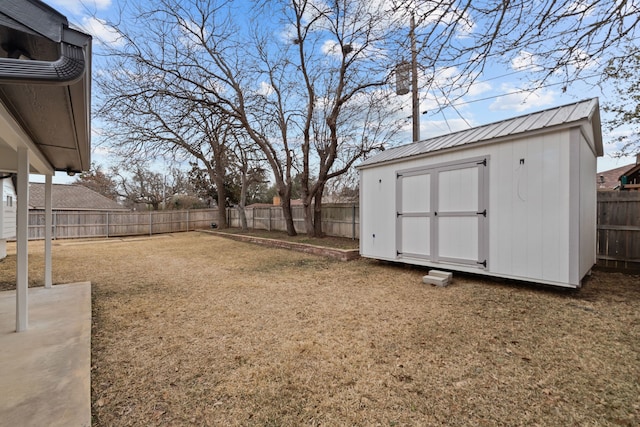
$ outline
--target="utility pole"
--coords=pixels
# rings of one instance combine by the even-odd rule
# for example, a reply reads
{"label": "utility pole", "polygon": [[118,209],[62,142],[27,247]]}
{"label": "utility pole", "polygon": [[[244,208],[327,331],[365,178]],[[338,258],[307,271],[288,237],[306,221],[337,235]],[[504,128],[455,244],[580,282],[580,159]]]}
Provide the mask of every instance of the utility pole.
{"label": "utility pole", "polygon": [[412,97],[412,111],[413,133],[413,141],[416,142],[420,140],[420,126],[419,103],[418,78],[417,67],[417,53],[415,31],[416,26],[414,13],[412,10],[410,18],[410,30],[409,34],[411,47],[411,75]]}
{"label": "utility pole", "polygon": [[413,133],[412,138],[414,143],[420,140],[420,124],[419,101],[418,73],[416,39],[415,32],[416,28],[415,17],[415,12],[412,11],[410,17],[410,25],[409,34],[411,53],[411,63],[403,60],[396,66],[396,95],[404,95],[412,91],[412,123]]}

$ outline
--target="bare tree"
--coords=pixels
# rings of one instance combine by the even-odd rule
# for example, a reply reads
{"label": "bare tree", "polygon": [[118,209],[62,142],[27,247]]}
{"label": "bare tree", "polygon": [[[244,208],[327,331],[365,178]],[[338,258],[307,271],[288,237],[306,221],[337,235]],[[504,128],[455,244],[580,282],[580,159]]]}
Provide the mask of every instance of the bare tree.
{"label": "bare tree", "polygon": [[[183,124],[187,119],[163,120],[166,114],[176,111],[173,103],[159,104],[170,96],[183,102],[182,111],[193,110],[186,104],[195,104],[197,111],[214,111],[241,125],[252,142],[261,149],[266,162],[270,167],[280,197],[288,233],[295,234],[290,204],[293,175],[302,174],[308,233],[321,235],[319,216],[323,190],[327,180],[344,172],[362,155],[382,147],[393,133],[394,126],[388,126],[383,138],[377,139],[367,137],[374,123],[379,129],[385,128],[385,120],[366,122],[366,114],[350,122],[342,119],[344,109],[359,107],[360,94],[368,94],[385,85],[389,75],[389,66],[378,63],[372,51],[383,34],[370,22],[361,22],[354,16],[366,16],[365,2],[356,2],[361,10],[348,6],[351,2],[334,2],[329,9],[306,1],[268,3],[251,10],[253,20],[243,23],[233,21],[234,4],[195,0],[183,2],[162,0],[149,11],[138,11],[136,17],[145,27],[117,26],[127,43],[123,49],[113,53],[113,68],[123,70],[118,83],[103,88],[109,100],[101,110],[122,123],[133,113],[140,115],[144,126],[148,126],[148,111],[158,112],[152,120],[161,124],[160,133]],[[136,136],[122,135],[123,146],[136,147],[142,141],[153,140],[166,147],[184,138],[178,131],[158,139],[159,128],[155,127]],[[140,104],[120,108],[115,117],[125,77],[135,82],[125,99],[141,98]],[[272,33],[286,22],[294,28],[293,37],[274,38]],[[345,137],[337,134],[348,126],[367,131]],[[330,50],[338,47],[337,54],[328,54],[323,38],[331,38]],[[266,14],[268,8],[276,8],[281,15]],[[240,31],[241,25],[252,25],[252,31]],[[338,168],[336,159],[341,159],[342,165]],[[278,16],[269,21],[264,16]],[[159,93],[157,87],[163,87],[165,92]]]}
{"label": "bare tree", "polygon": [[233,160],[231,164],[240,180],[240,193],[238,198],[237,209],[240,219],[242,230],[248,230],[248,225],[245,210],[249,188],[254,184],[265,183],[265,170],[262,164],[263,160],[254,146],[247,144],[243,138],[238,138],[233,148],[232,155]]}
{"label": "bare tree", "polygon": [[636,45],[630,44],[625,50],[625,54],[611,59],[605,71],[605,83],[613,85],[616,96],[605,106],[605,110],[613,114],[613,118],[607,123],[608,130],[613,133],[620,128],[628,127],[628,131],[619,134],[614,137],[614,142],[619,144],[618,149],[613,155],[618,157],[630,154],[640,154],[640,48]]}
{"label": "bare tree", "polygon": [[[147,133],[121,138],[133,146],[149,139],[194,155],[177,141],[185,140],[191,147],[195,139],[189,136],[201,121],[185,126],[197,114],[205,114],[208,124],[215,115],[241,127],[253,144],[260,148],[272,172],[281,201],[288,234],[296,234],[290,206],[293,177],[301,173],[306,232],[321,236],[321,200],[328,181],[346,172],[359,159],[391,143],[400,123],[391,101],[390,79],[395,64],[411,51],[410,32],[423,75],[423,90],[429,90],[436,70],[445,66],[457,69],[447,87],[440,88],[450,104],[465,94],[491,61],[512,61],[527,55],[535,86],[561,75],[566,84],[602,63],[624,38],[636,39],[639,12],[635,2],[596,2],[543,0],[538,2],[493,0],[398,0],[390,2],[359,0],[284,0],[254,3],[210,0],[163,0],[138,5],[115,26],[125,44],[111,53],[112,76],[133,81],[128,94],[143,100],[139,105],[127,104],[111,119],[122,124],[130,114],[145,117],[137,125],[148,125],[148,110],[159,112],[152,122],[162,124]],[[120,87],[111,86],[112,93],[109,108],[117,107]],[[171,128],[181,130],[165,134],[165,114],[169,114]],[[180,100],[179,108],[166,100]]]}
{"label": "bare tree", "polygon": [[74,184],[81,185],[91,189],[96,192],[112,200],[117,201],[119,196],[117,188],[117,184],[113,177],[104,171],[101,165],[94,163],[92,163],[90,170],[81,173],[74,182]]}
{"label": "bare tree", "polygon": [[305,227],[308,235],[322,237],[322,197],[328,181],[347,172],[356,161],[371,152],[382,149],[392,140],[399,128],[399,123],[388,110],[390,91],[381,89],[387,86],[391,68],[387,59],[378,55],[386,43],[386,17],[379,4],[365,1],[337,0],[326,3],[300,0],[291,2],[294,43],[297,56],[293,60],[306,90],[299,95],[305,107],[301,110],[302,144],[302,199],[305,211]]}
{"label": "bare tree", "polygon": [[238,131],[238,126],[223,112],[210,105],[199,102],[189,100],[198,89],[175,86],[167,82],[171,76],[146,67],[139,67],[134,79],[129,73],[116,73],[100,79],[99,85],[104,94],[108,94],[97,114],[102,118],[118,125],[103,131],[123,158],[144,161],[150,158],[159,157],[172,160],[190,160],[203,167],[215,186],[220,207],[217,222],[220,228],[227,228],[227,219],[225,209],[226,192],[225,184],[229,146],[233,141],[233,133]]}
{"label": "bare tree", "polygon": [[564,90],[575,81],[599,75],[612,57],[619,55],[621,46],[630,40],[637,40],[640,29],[640,8],[635,1],[607,1],[557,0],[527,1],[481,0],[393,0],[389,9],[394,24],[388,38],[398,47],[397,56],[401,57],[410,51],[409,28],[410,17],[414,16],[416,24],[416,36],[419,66],[424,75],[423,90],[433,89],[434,76],[438,70],[449,67],[456,70],[447,87],[438,88],[447,100],[440,107],[448,106],[464,95],[474,82],[483,76],[486,67],[494,63],[507,64],[528,72],[531,89],[539,88],[552,81]]}
{"label": "bare tree", "polygon": [[164,203],[166,194],[165,180],[162,174],[151,171],[146,165],[139,163],[127,164],[127,171],[120,167],[113,167],[111,170],[114,177],[118,184],[119,196],[124,200],[126,205],[133,209],[137,209],[140,205],[144,205],[145,209],[160,210]]}
{"label": "bare tree", "polygon": [[[191,128],[184,126],[194,111],[200,114],[222,117],[229,122],[240,123],[251,140],[261,148],[273,172],[281,197],[289,234],[295,234],[290,208],[291,173],[294,161],[286,130],[290,119],[283,108],[275,115],[267,109],[272,104],[258,91],[261,71],[256,68],[253,59],[265,45],[248,45],[242,37],[238,27],[231,19],[232,10],[227,2],[161,0],[147,10],[140,9],[133,11],[128,26],[126,19],[114,26],[126,42],[123,48],[116,48],[109,53],[111,68],[120,71],[111,74],[112,83],[100,85],[105,98],[101,112],[109,117],[110,121],[121,124],[120,146],[136,149],[151,140],[157,150],[185,150],[192,155],[187,146],[192,146],[194,139],[189,134]],[[220,179],[221,173],[215,170],[222,162],[212,161],[210,171],[213,181]],[[182,102],[180,109],[173,103],[162,104],[169,97]],[[148,126],[149,111],[160,127]],[[132,81],[126,94],[122,89],[127,78]],[[213,132],[209,134],[210,141],[221,133]],[[226,219],[220,217],[220,225],[226,224]],[[224,186],[217,184],[218,191],[223,191]],[[180,111],[184,112],[184,117],[175,116]],[[169,123],[166,119],[167,115],[174,118]],[[118,108],[123,101],[127,106]],[[206,164],[202,157],[196,158]]]}

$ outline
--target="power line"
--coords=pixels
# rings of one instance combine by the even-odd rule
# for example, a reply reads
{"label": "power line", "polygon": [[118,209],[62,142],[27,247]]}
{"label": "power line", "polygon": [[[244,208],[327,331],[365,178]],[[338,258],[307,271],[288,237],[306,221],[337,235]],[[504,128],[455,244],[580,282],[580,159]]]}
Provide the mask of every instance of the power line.
{"label": "power line", "polygon": [[[555,86],[564,85],[564,82],[558,82],[554,83],[550,83],[542,85],[532,89],[521,89],[514,91],[496,95],[489,96],[481,98],[464,101],[456,102],[457,105],[465,105],[485,101],[511,95],[528,92],[532,92],[536,90],[543,89]],[[594,74],[589,76],[584,77],[583,79],[587,79],[600,76],[598,74]]]}
{"label": "power line", "polygon": [[[432,80],[429,85],[429,91],[433,85],[436,90],[440,91],[441,95],[445,98],[446,102],[444,106],[438,101],[438,97],[436,95],[435,100],[438,106],[438,111],[433,114],[441,113],[450,132],[451,129],[446,117],[444,114],[444,110],[451,107],[459,117],[471,128],[471,124],[467,121],[455,106],[466,105],[485,101],[518,94],[530,92],[533,93],[534,91],[564,84],[564,82],[549,83],[547,84],[541,85],[532,89],[520,89],[513,91],[504,93],[466,101],[456,101],[455,104],[451,101],[445,92]],[[518,72],[514,72],[482,81],[494,80],[500,77],[505,77],[514,74]],[[600,76],[599,74],[593,74],[583,78],[583,80]]]}

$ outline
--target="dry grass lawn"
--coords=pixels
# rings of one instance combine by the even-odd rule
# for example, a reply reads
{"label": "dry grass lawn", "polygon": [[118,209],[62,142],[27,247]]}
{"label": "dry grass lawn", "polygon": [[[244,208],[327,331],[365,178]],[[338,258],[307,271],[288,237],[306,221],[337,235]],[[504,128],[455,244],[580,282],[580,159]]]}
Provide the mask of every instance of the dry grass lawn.
{"label": "dry grass lawn", "polygon": [[[553,426],[640,425],[640,281],[638,276],[596,272],[581,291],[564,291],[456,274],[452,285],[443,289],[421,284],[424,270],[364,260],[345,263],[289,251],[261,247],[196,232],[148,238],[91,242],[57,242],[54,247],[54,283],[91,280],[93,286],[92,383],[93,422],[97,426],[160,425],[173,426],[189,425],[298,426],[304,425],[423,426]],[[32,279],[42,282],[42,247],[38,242],[31,245]],[[0,263],[0,283],[13,281],[12,256]]]}

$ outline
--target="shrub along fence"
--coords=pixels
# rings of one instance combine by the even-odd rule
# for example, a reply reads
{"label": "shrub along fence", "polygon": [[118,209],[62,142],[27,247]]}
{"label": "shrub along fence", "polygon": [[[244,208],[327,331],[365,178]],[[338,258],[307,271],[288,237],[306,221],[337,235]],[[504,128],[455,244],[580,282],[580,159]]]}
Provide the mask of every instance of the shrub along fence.
{"label": "shrub along fence", "polygon": [[617,269],[640,270],[640,191],[613,191],[609,192],[598,192],[597,201],[597,251],[598,265]]}

